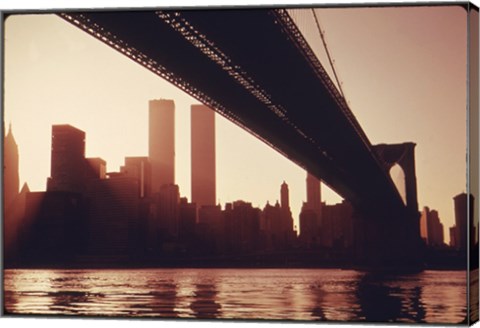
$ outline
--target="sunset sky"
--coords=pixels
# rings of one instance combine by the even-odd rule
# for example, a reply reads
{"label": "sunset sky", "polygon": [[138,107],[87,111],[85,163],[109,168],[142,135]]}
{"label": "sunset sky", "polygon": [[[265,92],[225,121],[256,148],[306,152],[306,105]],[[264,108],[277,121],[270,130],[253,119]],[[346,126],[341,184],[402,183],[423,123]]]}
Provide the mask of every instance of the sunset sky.
{"label": "sunset sky", "polygon": [[[316,9],[346,95],[352,110],[372,143],[396,143],[410,141],[416,143],[417,182],[419,205],[437,209],[444,225],[446,240],[449,241],[448,228],[454,224],[453,196],[465,191],[466,105],[466,11],[460,7]],[[198,102],[147,70],[55,15],[15,15],[5,22],[5,125],[11,123],[20,153],[20,181],[28,183],[32,191],[45,190],[46,180],[50,173],[51,124],[70,124],[86,132],[86,151],[88,157],[101,157],[107,161],[107,171],[118,171],[126,156],[146,156],[148,152],[148,100],[161,98],[174,99],[176,106],[176,179],[182,195],[190,198],[190,105]],[[222,204],[239,199],[250,201],[256,206],[263,208],[266,202],[274,203],[280,196],[280,185],[285,179],[290,189],[290,203],[296,224],[301,206],[305,199],[305,171],[222,117],[216,114],[217,170],[217,199]],[[312,25],[307,38],[319,53],[321,41],[306,11],[302,23]],[[324,200],[331,204],[339,201],[339,197],[323,188]]]}

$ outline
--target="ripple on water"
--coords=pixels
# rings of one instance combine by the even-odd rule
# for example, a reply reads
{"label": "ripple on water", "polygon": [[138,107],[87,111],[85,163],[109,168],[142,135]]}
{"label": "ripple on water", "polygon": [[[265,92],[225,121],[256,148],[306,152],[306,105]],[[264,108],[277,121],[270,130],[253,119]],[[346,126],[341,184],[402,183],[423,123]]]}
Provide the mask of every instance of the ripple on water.
{"label": "ripple on water", "polygon": [[263,319],[323,320],[332,321],[380,321],[405,322],[459,323],[466,315],[466,272],[428,271],[414,275],[393,275],[383,276],[348,270],[310,269],[306,270],[246,269],[149,269],[138,270],[5,270],[4,290],[6,311],[10,313],[33,314],[58,314],[104,316],[136,316],[153,317]]}

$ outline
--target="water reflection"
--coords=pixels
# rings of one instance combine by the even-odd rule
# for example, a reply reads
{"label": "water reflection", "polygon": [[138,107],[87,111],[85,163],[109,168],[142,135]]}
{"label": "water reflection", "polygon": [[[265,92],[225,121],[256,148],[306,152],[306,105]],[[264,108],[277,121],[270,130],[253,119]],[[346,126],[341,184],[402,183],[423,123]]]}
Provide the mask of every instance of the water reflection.
{"label": "water reflection", "polygon": [[216,297],[218,293],[214,284],[196,284],[196,289],[193,301],[190,306],[194,313],[196,318],[216,318],[220,313],[221,305],[216,302]]}
{"label": "water reflection", "polygon": [[161,316],[174,318],[179,316],[175,310],[177,294],[177,284],[170,282],[166,282],[151,287],[156,290],[149,293],[153,298],[150,303],[144,305],[145,307],[150,308],[157,314]]}
{"label": "water reflection", "polygon": [[392,322],[400,320],[403,316],[403,307],[401,298],[403,294],[401,289],[396,286],[390,286],[391,281],[391,277],[386,277],[381,275],[366,273],[359,281],[357,291],[357,295],[361,311],[361,315],[366,321],[375,322]]}
{"label": "water reflection", "polygon": [[316,320],[339,321],[357,321],[360,319],[359,315],[360,311],[356,293],[357,282],[363,274],[354,271],[332,270],[325,272],[310,285],[308,291],[311,297],[310,312],[311,319]]}
{"label": "water reflection", "polygon": [[337,270],[258,270],[182,269],[156,270],[5,270],[4,283],[5,313],[83,315],[93,316],[156,317],[173,318],[180,317],[205,318],[320,320],[325,321],[415,322],[444,323],[460,323],[466,316],[466,277],[464,272],[445,272],[429,271],[414,275],[387,275]]}
{"label": "water reflection", "polygon": [[426,312],[425,317],[425,322],[452,322],[457,323],[464,322],[466,317],[466,272],[445,271],[440,274],[438,272],[430,271],[422,274],[422,282],[424,285],[421,292],[421,297]]}
{"label": "water reflection", "polygon": [[327,319],[326,318],[323,308],[324,298],[325,293],[320,286],[311,286],[311,292],[313,296],[312,303],[313,303],[313,307],[311,311],[311,314],[314,319],[323,321]]}

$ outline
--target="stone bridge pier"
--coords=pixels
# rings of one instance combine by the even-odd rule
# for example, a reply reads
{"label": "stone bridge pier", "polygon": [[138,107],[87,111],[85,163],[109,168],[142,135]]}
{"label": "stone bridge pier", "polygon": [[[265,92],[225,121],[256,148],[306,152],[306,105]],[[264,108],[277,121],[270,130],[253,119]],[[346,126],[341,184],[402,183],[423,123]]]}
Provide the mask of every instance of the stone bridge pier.
{"label": "stone bridge pier", "polygon": [[420,236],[420,215],[418,208],[414,149],[415,143],[390,144],[384,144],[373,146],[387,174],[397,164],[404,172],[404,190],[399,190],[405,202],[405,207],[401,210],[386,210],[384,214],[374,216],[365,211],[356,211],[354,221],[355,229],[356,261],[361,265],[388,269],[403,268],[407,270],[421,268],[423,261],[424,246]]}

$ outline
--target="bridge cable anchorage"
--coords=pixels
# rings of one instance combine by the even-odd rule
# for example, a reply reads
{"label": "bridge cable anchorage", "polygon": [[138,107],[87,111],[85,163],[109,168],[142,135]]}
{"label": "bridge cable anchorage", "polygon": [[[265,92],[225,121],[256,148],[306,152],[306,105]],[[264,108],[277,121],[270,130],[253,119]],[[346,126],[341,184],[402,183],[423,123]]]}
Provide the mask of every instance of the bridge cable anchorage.
{"label": "bridge cable anchorage", "polygon": [[311,8],[315,21],[316,25],[318,31],[325,49],[329,63],[331,67],[340,92],[344,100],[346,104],[347,102],[345,95],[341,86],[341,83],[339,79],[336,71],[335,66],[329,51],[327,45],[324,34],[322,31],[319,21],[314,8]]}

